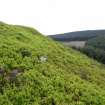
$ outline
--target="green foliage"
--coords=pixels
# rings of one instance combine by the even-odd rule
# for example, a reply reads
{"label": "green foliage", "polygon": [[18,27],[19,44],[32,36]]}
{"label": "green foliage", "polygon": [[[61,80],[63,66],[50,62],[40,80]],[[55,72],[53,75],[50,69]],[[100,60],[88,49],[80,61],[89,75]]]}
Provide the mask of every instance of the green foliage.
{"label": "green foliage", "polygon": [[[99,63],[95,61],[90,59],[86,56],[72,49],[67,48],[54,41],[43,36],[37,31],[31,28],[21,26],[17,26],[9,25],[2,23],[0,23],[0,68],[2,68],[6,72],[2,75],[0,75],[0,105],[105,105],[105,67]],[[47,58],[46,62],[39,62],[39,58],[43,56]],[[17,73],[13,75],[14,71],[16,72],[17,69]]]}
{"label": "green foliage", "polygon": [[104,36],[99,36],[95,38],[88,40],[85,47],[80,49],[78,49],[90,57],[95,59],[104,64],[105,64],[105,36],[103,35]]}
{"label": "green foliage", "polygon": [[105,35],[101,36],[103,35],[96,37],[87,41],[87,45],[94,46],[92,47],[99,48],[105,50]]}
{"label": "green foliage", "polygon": [[21,47],[20,52],[22,55],[22,57],[26,57],[24,56],[30,57],[31,55],[31,53],[27,50],[28,49],[22,48]]}

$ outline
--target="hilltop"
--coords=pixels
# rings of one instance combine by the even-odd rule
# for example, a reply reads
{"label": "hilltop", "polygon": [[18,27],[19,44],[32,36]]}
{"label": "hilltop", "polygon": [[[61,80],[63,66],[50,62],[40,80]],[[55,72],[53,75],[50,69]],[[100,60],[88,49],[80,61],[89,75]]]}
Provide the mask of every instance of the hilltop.
{"label": "hilltop", "polygon": [[64,47],[64,46],[44,36],[36,30],[32,28],[23,26],[11,25],[6,24],[1,22],[0,25],[0,105],[105,105],[105,66],[101,64],[94,60],[90,59],[86,56],[77,51],[76,51],[71,48]]}

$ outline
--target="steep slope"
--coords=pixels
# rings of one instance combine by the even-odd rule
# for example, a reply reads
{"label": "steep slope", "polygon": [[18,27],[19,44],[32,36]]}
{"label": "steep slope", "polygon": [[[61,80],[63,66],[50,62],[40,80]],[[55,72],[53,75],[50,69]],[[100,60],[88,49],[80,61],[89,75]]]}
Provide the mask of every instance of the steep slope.
{"label": "steep slope", "polygon": [[79,41],[83,41],[96,37],[101,35],[105,35],[105,30],[89,30],[85,31],[79,31],[67,33],[60,34],[47,36],[55,40],[60,41],[66,41],[64,42],[73,41],[77,41],[75,40]]}
{"label": "steep slope", "polygon": [[0,25],[0,80],[0,105],[105,105],[105,67],[97,62],[88,58],[88,57],[72,49],[66,48],[58,43],[51,40],[42,35],[37,31],[31,28],[19,26],[16,26],[5,24],[1,22]]}

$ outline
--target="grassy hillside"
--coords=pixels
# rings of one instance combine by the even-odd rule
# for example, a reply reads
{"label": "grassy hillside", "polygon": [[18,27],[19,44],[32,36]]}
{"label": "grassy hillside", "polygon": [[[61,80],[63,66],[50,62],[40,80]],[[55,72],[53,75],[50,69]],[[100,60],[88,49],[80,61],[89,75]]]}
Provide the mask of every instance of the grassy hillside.
{"label": "grassy hillside", "polygon": [[32,28],[24,27],[20,26],[16,26],[5,24],[1,22],[0,25],[0,105],[105,105],[105,67],[97,62],[88,58],[88,57],[72,49],[66,48],[58,43],[51,40],[42,35],[37,31]]}
{"label": "grassy hillside", "polygon": [[88,30],[86,31],[79,31],[67,33],[60,34],[48,36],[49,37],[55,40],[60,41],[68,42],[71,41],[85,41],[92,38],[102,35],[105,35],[105,30]]}

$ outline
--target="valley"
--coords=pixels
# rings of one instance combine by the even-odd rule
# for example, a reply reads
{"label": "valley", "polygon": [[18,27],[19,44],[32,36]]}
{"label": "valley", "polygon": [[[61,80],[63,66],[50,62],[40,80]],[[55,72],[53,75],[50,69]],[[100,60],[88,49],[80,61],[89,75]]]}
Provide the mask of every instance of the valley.
{"label": "valley", "polygon": [[79,52],[83,53],[91,58],[96,60],[104,64],[105,64],[105,30],[89,30],[87,31],[80,31],[68,33],[61,34],[48,36],[49,37],[52,39],[53,39],[59,42],[68,47],[71,47],[75,49],[76,50],[81,51]]}

